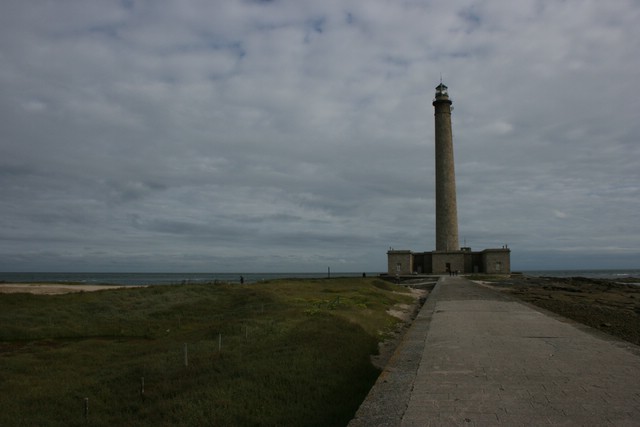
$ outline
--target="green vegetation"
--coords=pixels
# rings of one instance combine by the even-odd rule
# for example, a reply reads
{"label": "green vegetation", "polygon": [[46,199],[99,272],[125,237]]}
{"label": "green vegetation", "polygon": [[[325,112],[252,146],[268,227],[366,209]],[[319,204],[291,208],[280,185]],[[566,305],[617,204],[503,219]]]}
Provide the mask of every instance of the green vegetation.
{"label": "green vegetation", "polygon": [[[22,426],[88,425],[99,426],[180,425],[270,426],[275,425],[335,426],[346,425],[377,377],[378,371],[370,364],[369,355],[377,352],[377,344],[398,320],[385,313],[392,305],[412,301],[403,289],[375,279],[339,279],[283,280],[242,286],[225,284],[158,286],[50,296],[0,293],[0,425]],[[88,398],[88,413],[85,413],[84,398]]]}

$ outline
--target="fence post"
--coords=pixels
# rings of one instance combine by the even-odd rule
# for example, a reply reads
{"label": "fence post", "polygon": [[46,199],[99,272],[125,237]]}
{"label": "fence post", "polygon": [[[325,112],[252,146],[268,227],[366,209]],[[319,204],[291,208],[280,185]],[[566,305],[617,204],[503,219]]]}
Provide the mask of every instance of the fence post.
{"label": "fence post", "polygon": [[89,404],[89,399],[90,398],[86,397],[82,400],[84,400],[83,410],[84,420],[86,421],[88,420]]}

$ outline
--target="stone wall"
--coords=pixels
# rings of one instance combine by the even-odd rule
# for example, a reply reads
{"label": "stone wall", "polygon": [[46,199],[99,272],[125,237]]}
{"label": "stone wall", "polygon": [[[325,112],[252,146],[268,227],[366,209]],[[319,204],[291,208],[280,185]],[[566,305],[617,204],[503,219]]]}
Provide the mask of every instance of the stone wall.
{"label": "stone wall", "polygon": [[388,271],[387,269],[389,275],[409,275],[413,273],[413,253],[409,250],[391,250],[387,252],[388,258]]}
{"label": "stone wall", "polygon": [[500,249],[487,249],[483,251],[484,267],[484,272],[488,274],[509,274],[511,270],[510,265],[510,250],[506,248]]}
{"label": "stone wall", "polygon": [[465,272],[465,253],[460,251],[456,251],[454,252],[434,252],[432,255],[432,272],[435,274],[446,274],[450,271],[453,272],[457,271],[461,273]]}
{"label": "stone wall", "polygon": [[413,253],[409,250],[391,250],[387,252],[388,258],[387,274],[394,276],[399,275],[403,276],[414,274],[447,274],[449,270],[467,274],[472,273],[503,274],[510,274],[511,270],[510,263],[510,249],[506,248],[488,249],[478,252],[473,252],[469,249],[458,251],[440,251]]}

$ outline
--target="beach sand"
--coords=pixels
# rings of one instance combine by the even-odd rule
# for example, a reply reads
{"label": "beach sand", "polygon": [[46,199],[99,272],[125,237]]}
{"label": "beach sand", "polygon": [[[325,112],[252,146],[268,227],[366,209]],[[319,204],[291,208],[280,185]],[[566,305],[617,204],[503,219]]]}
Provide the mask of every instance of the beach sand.
{"label": "beach sand", "polygon": [[55,295],[79,292],[91,292],[112,289],[116,289],[123,288],[123,286],[105,285],[59,284],[43,283],[0,283],[0,293],[28,293],[42,295]]}

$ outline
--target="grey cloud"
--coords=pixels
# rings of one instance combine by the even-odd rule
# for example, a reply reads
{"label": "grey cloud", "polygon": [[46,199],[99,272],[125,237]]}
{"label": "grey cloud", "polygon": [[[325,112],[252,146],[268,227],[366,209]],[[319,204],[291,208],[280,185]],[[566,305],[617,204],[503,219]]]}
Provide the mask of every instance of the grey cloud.
{"label": "grey cloud", "polygon": [[451,90],[461,233],[473,248],[510,244],[515,269],[578,267],[581,255],[591,267],[602,252],[602,266],[633,266],[640,249],[638,168],[640,127],[635,114],[639,106],[634,51],[640,7],[632,3],[541,3],[537,1],[481,3],[470,7],[440,2],[365,3],[274,1],[203,2],[199,1],[27,4],[11,0],[0,5],[0,181],[0,225],[2,269],[208,270],[242,270],[243,259],[251,257],[254,270],[323,270],[330,261],[347,270],[384,270],[387,247],[432,250],[434,238],[432,96],[441,74]]}

